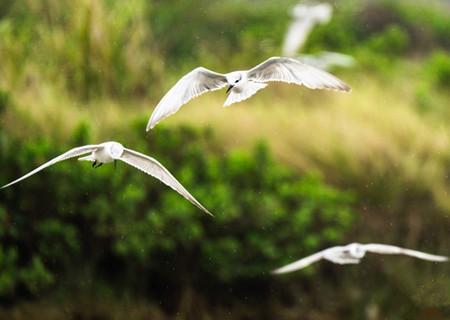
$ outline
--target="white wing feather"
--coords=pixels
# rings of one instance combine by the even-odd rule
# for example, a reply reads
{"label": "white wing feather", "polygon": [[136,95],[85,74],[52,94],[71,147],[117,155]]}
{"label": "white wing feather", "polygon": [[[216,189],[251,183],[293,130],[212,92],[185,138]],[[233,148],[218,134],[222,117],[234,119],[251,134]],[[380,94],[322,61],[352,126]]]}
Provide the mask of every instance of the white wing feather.
{"label": "white wing feather", "polygon": [[154,177],[162,182],[176,191],[184,197],[197,207],[210,215],[213,215],[195,199],[181,184],[164,166],[155,159],[130,149],[125,148],[120,160]]}
{"label": "white wing feather", "polygon": [[317,54],[302,54],[298,56],[299,60],[304,63],[323,70],[328,70],[332,68],[337,67],[350,68],[356,64],[356,60],[351,56],[344,54],[332,52],[328,52],[324,51]]}
{"label": "white wing feather", "polygon": [[310,265],[323,259],[325,250],[318,252],[307,257],[301,259],[297,261],[272,271],[272,273],[276,274],[280,274],[292,272],[306,267]]}
{"label": "white wing feather", "polygon": [[362,246],[366,251],[374,253],[385,254],[401,254],[410,256],[425,260],[431,261],[440,262],[448,261],[448,257],[435,255],[430,254],[414,250],[408,249],[403,248],[391,245],[379,244],[367,244]]}
{"label": "white wing feather", "polygon": [[181,107],[192,99],[208,91],[212,91],[220,89],[226,86],[227,83],[226,78],[223,74],[217,73],[202,67],[200,67],[193,70],[181,78],[165,95],[157,105],[150,118],[146,130],[148,131],[154,127],[159,122],[165,118],[177,112]]}
{"label": "white wing feather", "polygon": [[3,186],[2,188],[5,188],[25,179],[38,172],[58,162],[71,158],[77,157],[84,154],[92,152],[97,149],[100,145],[88,145],[79,147],[70,150],[51,160],[47,162],[23,176]]}
{"label": "white wing feather", "polygon": [[263,82],[278,81],[305,86],[311,89],[324,89],[344,91],[349,91],[351,90],[349,86],[334,76],[327,72],[318,69],[303,63],[295,59],[283,57],[272,57],[248,71],[248,78],[256,82]]}
{"label": "white wing feather", "polygon": [[291,23],[285,36],[285,38],[282,51],[284,55],[291,56],[295,55],[298,50],[303,46],[306,40],[314,25],[313,21],[309,19],[308,20],[304,19],[298,19]]}

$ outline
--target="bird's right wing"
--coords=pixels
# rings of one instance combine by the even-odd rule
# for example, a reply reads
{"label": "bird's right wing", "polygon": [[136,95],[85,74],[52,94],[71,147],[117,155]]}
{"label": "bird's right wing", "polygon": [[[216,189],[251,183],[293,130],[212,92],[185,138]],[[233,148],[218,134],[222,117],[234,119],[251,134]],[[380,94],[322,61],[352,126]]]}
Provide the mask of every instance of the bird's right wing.
{"label": "bird's right wing", "polygon": [[318,252],[309,256],[287,265],[272,271],[272,273],[276,274],[280,274],[292,272],[306,267],[322,259],[323,259],[325,250]]}
{"label": "bird's right wing", "polygon": [[164,166],[155,159],[133,150],[127,149],[125,148],[123,153],[120,159],[126,163],[154,177],[173,189],[197,207],[212,216],[212,214],[195,199],[183,186]]}
{"label": "bird's right wing", "polygon": [[430,254],[414,250],[408,249],[403,248],[391,245],[379,244],[367,244],[363,245],[364,249],[370,252],[382,254],[401,254],[410,256],[425,260],[440,262],[448,261],[448,257]]}
{"label": "bird's right wing", "polygon": [[51,160],[42,165],[25,175],[7,184],[0,188],[5,188],[25,179],[38,172],[56,163],[67,159],[72,158],[88,153],[92,152],[98,148],[100,146],[96,145],[88,145],[79,147],[70,150]]}
{"label": "bird's right wing", "polygon": [[200,67],[193,70],[181,78],[165,95],[157,105],[150,118],[146,130],[148,131],[154,127],[160,121],[178,111],[181,107],[192,99],[208,91],[212,91],[220,89],[226,86],[227,83],[225,75],[217,73],[202,67]]}

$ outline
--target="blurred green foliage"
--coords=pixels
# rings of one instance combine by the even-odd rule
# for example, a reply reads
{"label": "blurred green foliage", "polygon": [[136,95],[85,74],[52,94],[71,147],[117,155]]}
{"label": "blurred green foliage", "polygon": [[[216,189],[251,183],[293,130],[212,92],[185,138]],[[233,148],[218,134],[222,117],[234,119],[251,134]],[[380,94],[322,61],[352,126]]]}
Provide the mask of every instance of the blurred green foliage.
{"label": "blurred green foliage", "polygon": [[[149,108],[180,75],[198,65],[221,71],[248,67],[270,56],[279,55],[285,31],[291,21],[289,10],[298,0],[196,0],[64,1],[54,0],[0,0],[0,185],[8,182],[73,146],[95,142],[93,136],[127,137],[123,142],[128,146],[159,159],[216,217],[209,218],[165,185],[123,164],[92,169],[88,164],[67,160],[0,193],[0,305],[16,306],[28,298],[45,300],[59,294],[72,306],[81,297],[97,296],[93,309],[115,294],[136,304],[135,296],[144,297],[144,303],[158,303],[157,312],[177,313],[187,305],[196,310],[224,309],[222,317],[199,316],[195,319],[280,318],[280,314],[316,319],[343,317],[354,319],[368,318],[366,311],[379,308],[381,316],[413,319],[428,299],[431,306],[448,305],[448,294],[436,290],[448,288],[449,279],[435,275],[436,266],[380,260],[344,272],[336,266],[313,267],[284,278],[271,278],[266,272],[320,249],[344,241],[373,241],[380,239],[445,253],[448,230],[448,156],[445,150],[447,142],[450,28],[447,9],[437,1],[367,1],[345,0],[333,2],[334,14],[330,23],[316,27],[307,42],[304,52],[337,51],[355,56],[358,65],[342,77],[355,87],[347,108],[342,108],[342,119],[328,107],[341,98],[320,100],[327,94],[305,92],[298,124],[309,125],[307,116],[321,111],[326,125],[312,121],[312,135],[325,144],[330,138],[342,154],[332,148],[316,154],[314,148],[324,149],[321,144],[292,139],[280,129],[269,136],[276,140],[288,140],[282,159],[295,165],[308,159],[334,185],[353,190],[356,196],[327,185],[320,175],[302,174],[275,162],[263,142],[248,150],[225,151],[210,130],[200,131],[191,128],[165,129],[163,125],[146,137],[142,134],[146,121],[138,120],[131,130],[125,116]],[[268,109],[267,118],[282,119],[271,111],[292,107],[291,92],[274,89],[259,111]],[[437,123],[411,112],[403,112],[406,104],[439,118]],[[88,319],[111,318],[117,304],[111,304],[103,317],[84,316]],[[73,133],[70,127],[80,119],[85,119]],[[399,97],[405,105],[392,103],[391,96]],[[230,316],[230,309],[239,308],[239,316]],[[103,126],[105,118],[117,125]],[[221,142],[238,138],[228,134]],[[440,125],[442,132],[428,128]],[[85,319],[74,312],[73,319]],[[352,211],[359,211],[358,221]],[[364,292],[362,284],[372,289]],[[96,103],[102,106],[96,114]]]}
{"label": "blurred green foliage", "polygon": [[426,70],[426,76],[430,79],[432,83],[444,89],[448,89],[450,86],[450,54],[447,52],[437,52],[431,56],[427,62],[425,66]]}
{"label": "blurred green foliage", "polygon": [[[276,164],[263,144],[256,145],[253,150],[219,154],[210,131],[200,131],[184,127],[172,130],[162,129],[157,131],[147,140],[142,137],[140,127],[129,141],[135,141],[139,150],[152,155],[161,160],[187,188],[215,214],[215,218],[208,217],[176,193],[155,180],[125,165],[103,167],[95,170],[85,163],[66,160],[0,193],[0,262],[2,269],[0,280],[0,296],[13,297],[24,291],[36,295],[63,282],[89,275],[97,279],[107,279],[112,291],[119,289],[136,293],[150,291],[156,276],[160,282],[199,286],[199,290],[210,286],[231,284],[244,279],[261,279],[274,267],[289,261],[302,250],[312,251],[340,239],[351,224],[353,217],[351,207],[353,195],[325,185],[317,175],[299,176],[286,167]],[[8,140],[0,156],[1,171],[0,180],[3,184],[67,149],[54,145],[43,139],[36,138],[28,141]],[[80,144],[89,141],[89,128],[83,123],[74,134],[73,143]]]}
{"label": "blurred green foliage", "polygon": [[[146,19],[147,2],[140,0],[133,0],[125,2],[105,1],[86,1],[76,2],[51,0],[47,1],[38,1],[20,0],[11,4],[0,20],[0,33],[2,40],[0,47],[0,56],[2,61],[9,61],[1,67],[4,74],[13,84],[19,82],[22,77],[26,77],[28,81],[39,81],[43,79],[57,79],[57,84],[68,89],[82,99],[87,99],[104,95],[120,97],[143,94],[147,89],[148,85],[159,81],[161,61],[153,47],[151,28]],[[31,75],[29,68],[37,68]],[[141,56],[136,56],[136,52],[141,52]]]}
{"label": "blurred green foliage", "polygon": [[[272,55],[279,55],[284,34],[291,20],[288,9],[295,4],[295,0],[269,1],[236,0],[232,1],[206,0],[153,1],[135,0],[124,2],[102,0],[76,2],[52,0],[41,1],[20,0],[6,2],[0,9],[0,58],[2,62],[0,77],[10,86],[37,81],[50,81],[74,94],[76,98],[85,100],[103,96],[112,96],[116,98],[138,97],[158,92],[165,79],[173,73],[177,75],[199,64],[222,71],[247,67]],[[382,68],[393,60],[406,54],[429,52],[438,48],[446,50],[450,48],[450,23],[445,10],[439,10],[439,5],[417,0],[413,6],[409,1],[371,1],[355,4],[354,0],[344,0],[336,3],[333,17],[329,24],[319,25],[309,37],[305,51],[336,50],[354,55],[358,61],[373,61],[372,66]]]}

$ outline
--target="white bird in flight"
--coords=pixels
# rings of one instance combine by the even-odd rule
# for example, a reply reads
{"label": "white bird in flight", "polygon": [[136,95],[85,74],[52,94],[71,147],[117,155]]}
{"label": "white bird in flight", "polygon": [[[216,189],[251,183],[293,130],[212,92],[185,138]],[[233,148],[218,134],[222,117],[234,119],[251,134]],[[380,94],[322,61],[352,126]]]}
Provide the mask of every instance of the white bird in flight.
{"label": "white bird in flight", "polygon": [[306,41],[308,36],[316,24],[323,24],[328,23],[332,15],[332,6],[327,3],[320,3],[316,4],[312,3],[313,4],[297,4],[292,10],[293,23],[291,23],[285,36],[282,52],[286,56],[294,56],[298,50],[300,50]]}
{"label": "white bird in flight", "polygon": [[207,69],[203,67],[199,67],[193,70],[181,78],[165,95],[158,104],[150,117],[146,130],[148,131],[153,128],[157,123],[178,111],[181,107],[192,99],[208,91],[214,91],[223,88],[228,85],[227,93],[229,94],[223,106],[228,106],[234,103],[239,102],[248,98],[267,86],[267,82],[283,82],[292,84],[303,85],[311,89],[324,89],[344,91],[351,91],[350,87],[334,76],[326,72],[303,63],[295,59],[283,57],[272,57],[251,69],[242,71],[236,71],[225,74],[218,73]]}
{"label": "white bird in flight", "polygon": [[58,162],[90,153],[89,155],[77,159],[79,160],[92,161],[92,167],[98,167],[105,163],[109,163],[118,160],[120,160],[150,175],[159,180],[176,191],[198,208],[211,215],[213,215],[195,199],[181,184],[166,168],[155,159],[133,150],[126,148],[118,142],[111,141],[95,145],[88,145],[74,148],[49,161],[23,176],[3,186],[2,189],[12,185],[31,176],[32,175]]}
{"label": "white bird in flight", "polygon": [[401,254],[406,255],[420,259],[437,262],[443,262],[448,261],[448,257],[435,255],[390,245],[380,244],[366,244],[352,243],[345,246],[337,246],[326,249],[287,265],[273,271],[273,273],[278,274],[292,272],[306,267],[323,259],[330,261],[337,264],[358,264],[368,251],[369,252],[383,254],[399,255]]}

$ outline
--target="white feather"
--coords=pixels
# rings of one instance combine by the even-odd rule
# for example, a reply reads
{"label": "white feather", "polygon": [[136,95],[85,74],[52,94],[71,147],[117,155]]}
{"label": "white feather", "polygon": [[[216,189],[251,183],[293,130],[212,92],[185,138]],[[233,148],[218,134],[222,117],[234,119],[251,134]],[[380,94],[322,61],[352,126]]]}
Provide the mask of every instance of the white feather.
{"label": "white feather", "polygon": [[419,251],[408,249],[403,248],[391,245],[379,244],[365,244],[367,245],[362,245],[365,251],[374,253],[385,254],[389,254],[406,255],[420,259],[425,260],[437,262],[441,262],[448,261],[448,257],[430,254]]}
{"label": "white feather", "polygon": [[316,24],[324,24],[330,21],[332,14],[332,6],[327,3],[321,3],[312,5],[300,4],[296,5],[292,10],[293,20],[286,33],[283,45],[283,55],[288,56],[294,56],[296,52],[302,49],[309,35]]}
{"label": "white feather", "polygon": [[266,87],[268,85],[264,83],[248,82],[244,88],[243,89],[239,91],[231,90],[224,104],[225,107],[230,106],[231,104],[239,102],[244,100],[250,97],[256,93],[258,91]]}
{"label": "white feather", "polygon": [[94,161],[104,163],[111,162],[118,159],[154,177],[173,189],[197,207],[210,215],[213,215],[195,199],[169,171],[155,159],[138,152],[125,148],[118,142],[111,141],[96,145],[90,145],[74,148],[51,160],[28,173],[20,178],[13,181],[2,187],[5,188],[14,184],[58,162],[88,153],[92,154],[79,158],[79,160]]}
{"label": "white feather", "polygon": [[[399,254],[406,255],[420,259],[436,262],[443,262],[448,261],[448,257],[435,255],[413,250],[390,245],[380,244],[362,244],[355,243],[345,246],[337,246],[326,249],[287,265],[273,271],[273,273],[280,274],[299,270],[323,259],[325,259],[338,264],[358,264],[366,252],[370,252],[382,254]],[[358,250],[360,255],[358,257],[352,253],[352,249]]]}
{"label": "white feather", "polygon": [[100,145],[87,145],[80,147],[74,148],[47,162],[35,169],[21,177],[3,186],[2,188],[5,188],[25,179],[52,165],[64,160],[80,156],[81,155],[95,151]]}
{"label": "white feather", "polygon": [[213,91],[224,87],[228,84],[231,92],[224,104],[226,106],[247,99],[266,86],[264,83],[272,81],[278,81],[295,84],[302,85],[312,89],[327,89],[343,91],[350,91],[350,87],[329,73],[307,65],[295,59],[289,58],[272,57],[252,69],[243,71],[236,71],[225,74],[216,73],[202,67],[195,69],[180,79],[166,94],[157,105],[151,116],[147,125],[147,131],[154,127],[157,123],[178,111],[181,107],[192,99],[208,91]]}
{"label": "white feather", "polygon": [[129,149],[125,149],[124,152],[120,158],[120,160],[152,176],[159,180],[176,191],[185,198],[200,209],[212,216],[212,214],[193,197],[172,174],[161,164],[155,159],[138,152]]}
{"label": "white feather", "polygon": [[166,94],[157,105],[147,125],[147,131],[153,128],[160,121],[178,111],[181,107],[192,99],[208,91],[212,91],[220,89],[226,86],[227,82],[225,76],[202,67],[200,67],[193,70],[181,78]]}
{"label": "white feather", "polygon": [[303,85],[311,89],[324,89],[344,91],[350,92],[350,87],[340,80],[327,72],[318,69],[303,63],[296,59],[283,57],[272,57],[248,71],[248,79],[258,82],[263,82],[278,81],[292,84]]}

